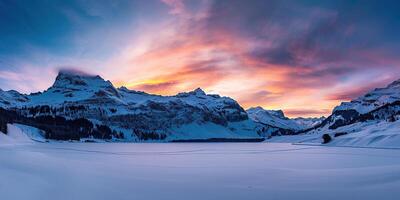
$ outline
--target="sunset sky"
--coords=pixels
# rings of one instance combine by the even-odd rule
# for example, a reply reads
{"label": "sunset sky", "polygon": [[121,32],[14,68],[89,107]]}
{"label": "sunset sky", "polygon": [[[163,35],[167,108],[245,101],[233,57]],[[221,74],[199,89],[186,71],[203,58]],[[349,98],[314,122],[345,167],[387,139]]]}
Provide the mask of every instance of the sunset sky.
{"label": "sunset sky", "polygon": [[201,87],[208,93],[216,93],[234,98],[244,107],[261,106],[267,109],[281,109],[290,117],[328,115],[333,107],[376,87],[382,87],[400,77],[400,1],[298,0],[186,0],[129,0],[125,1],[73,0],[68,1],[50,0],[0,0],[0,88],[4,90],[14,89],[26,93],[40,91],[48,88],[54,80],[58,70],[62,68],[71,68],[100,75],[116,85],[157,94],[171,95]]}

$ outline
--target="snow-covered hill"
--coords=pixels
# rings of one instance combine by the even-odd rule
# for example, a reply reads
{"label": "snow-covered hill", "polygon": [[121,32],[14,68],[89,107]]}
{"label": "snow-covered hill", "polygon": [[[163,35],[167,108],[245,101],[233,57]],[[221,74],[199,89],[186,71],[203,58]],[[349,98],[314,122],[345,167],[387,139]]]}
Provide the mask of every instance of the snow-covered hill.
{"label": "snow-covered hill", "polygon": [[[26,117],[25,121],[29,121],[30,125],[35,125],[38,117],[64,117],[63,126],[69,126],[72,122],[75,126],[77,123],[68,121],[82,118],[87,119],[94,124],[87,127],[102,125],[109,127],[110,131],[104,131],[111,134],[112,138],[123,136],[124,140],[136,141],[141,140],[168,140],[223,138],[260,138],[259,134],[261,126],[249,119],[244,109],[233,99],[216,95],[208,95],[199,88],[190,92],[180,93],[174,96],[166,96],[154,95],[128,89],[124,87],[115,88],[111,82],[97,76],[71,71],[64,71],[59,73],[53,85],[45,91],[28,95],[20,94],[16,91],[0,92],[0,98],[1,102],[0,107],[14,111],[20,115]],[[48,124],[43,125],[50,129]],[[59,138],[68,138],[63,135]],[[53,136],[58,134],[52,132]],[[206,128],[209,132],[205,133]]]}

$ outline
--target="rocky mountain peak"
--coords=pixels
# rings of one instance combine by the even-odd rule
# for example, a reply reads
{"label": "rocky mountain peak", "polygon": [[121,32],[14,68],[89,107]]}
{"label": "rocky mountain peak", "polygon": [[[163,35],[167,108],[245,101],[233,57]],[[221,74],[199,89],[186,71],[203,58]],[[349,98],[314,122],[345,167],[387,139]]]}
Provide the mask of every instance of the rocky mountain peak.
{"label": "rocky mountain peak", "polygon": [[195,90],[190,93],[192,93],[196,95],[206,95],[206,93],[200,88],[199,88],[195,89]]}
{"label": "rocky mountain peak", "polygon": [[53,85],[53,87],[62,88],[77,87],[92,86],[104,86],[109,87],[107,86],[112,86],[111,82],[105,80],[99,76],[97,75],[92,75],[82,72],[70,70],[60,70]]}
{"label": "rocky mountain peak", "polygon": [[196,96],[204,96],[207,94],[200,88],[198,88],[192,91],[188,92],[186,92],[179,93],[175,96],[178,97],[188,97],[193,95]]}

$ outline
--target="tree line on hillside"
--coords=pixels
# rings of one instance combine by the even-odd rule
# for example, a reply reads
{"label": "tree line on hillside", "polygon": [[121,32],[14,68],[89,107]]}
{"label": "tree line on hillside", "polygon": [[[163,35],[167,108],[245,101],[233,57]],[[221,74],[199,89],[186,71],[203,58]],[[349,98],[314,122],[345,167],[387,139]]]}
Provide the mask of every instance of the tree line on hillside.
{"label": "tree line on hillside", "polygon": [[[114,138],[123,139],[124,135],[120,132],[111,129],[105,125],[95,125],[90,121],[84,118],[72,119],[70,120],[60,116],[51,116],[49,115],[33,117],[26,117],[19,114],[15,111],[6,110],[0,107],[0,131],[7,134],[7,124],[16,123],[22,124],[38,128],[45,131],[45,139],[66,140],[79,140],[82,138],[87,138],[92,137],[98,139],[110,139]],[[42,111],[46,112],[45,110]]]}

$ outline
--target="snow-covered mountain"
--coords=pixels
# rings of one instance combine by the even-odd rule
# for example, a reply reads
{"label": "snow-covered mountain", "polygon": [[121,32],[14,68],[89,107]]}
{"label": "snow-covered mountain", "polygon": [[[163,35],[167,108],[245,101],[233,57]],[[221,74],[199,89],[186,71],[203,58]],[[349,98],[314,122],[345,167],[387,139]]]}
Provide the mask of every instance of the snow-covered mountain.
{"label": "snow-covered mountain", "polygon": [[400,101],[400,79],[390,84],[384,88],[377,88],[370,92],[349,102],[345,102],[338,106],[334,108],[334,111],[353,110],[357,111],[360,114],[364,114],[369,112],[384,105],[398,101]]}
{"label": "snow-covered mountain", "polygon": [[333,129],[360,121],[364,121],[368,119],[372,119],[378,117],[382,119],[387,119],[397,114],[397,106],[400,102],[400,79],[388,85],[387,87],[374,89],[374,90],[349,102],[344,102],[340,105],[334,108],[332,115],[327,118],[323,123],[321,123],[320,127],[328,127],[329,129]]}
{"label": "snow-covered mountain", "polygon": [[249,109],[245,111],[248,113],[250,119],[254,120],[254,121],[262,123],[270,126],[279,128],[286,129],[293,131],[301,130],[302,128],[301,126],[294,121],[284,116],[284,113],[280,110],[266,110],[261,107],[254,107]]}
{"label": "snow-covered mountain", "polygon": [[[313,128],[306,131],[305,134],[311,135],[315,134],[320,136],[324,134],[328,134],[334,139],[331,144],[346,145],[372,146],[390,144],[390,146],[397,146],[390,142],[390,138],[397,138],[399,128],[398,125],[398,119],[400,119],[400,79],[390,84],[384,88],[378,88],[368,93],[349,102],[345,102],[335,108],[330,116],[321,123]],[[400,143],[396,145],[400,147]]]}
{"label": "snow-covered mountain", "polygon": [[325,118],[324,117],[318,118],[295,118],[291,119],[285,116],[282,110],[266,110],[261,107],[254,107],[247,110],[245,111],[249,114],[249,118],[257,122],[268,125],[272,127],[276,127],[281,129],[285,129],[294,133],[298,131],[308,129],[320,124]]}
{"label": "snow-covered mountain", "polygon": [[[0,92],[0,107],[13,112],[10,116],[16,115],[26,117],[21,121],[28,121],[30,125],[37,124],[37,119],[47,117],[61,117],[66,118],[62,122],[65,127],[71,123],[78,123],[70,120],[84,119],[89,120],[94,128],[100,125],[107,126],[112,137],[116,137],[134,141],[143,140],[167,140],[165,141],[188,139],[233,138],[260,138],[260,125],[249,119],[244,109],[234,100],[228,97],[222,97],[218,95],[209,95],[199,88],[190,92],[180,93],[174,96],[166,96],[154,95],[128,89],[124,87],[115,88],[110,81],[106,81],[101,77],[73,71],[63,71],[59,73],[53,85],[43,92],[24,95],[14,91]],[[51,131],[53,137],[58,134],[65,134],[58,137],[65,139],[69,133],[66,129],[65,132],[55,133]],[[41,123],[42,127],[51,129],[48,124]]]}
{"label": "snow-covered mountain", "polygon": [[293,121],[302,127],[302,130],[311,128],[317,126],[323,122],[326,118],[323,116],[321,117],[310,117],[306,118],[302,117],[292,118],[290,119]]}
{"label": "snow-covered mountain", "polygon": [[6,91],[4,91],[0,89],[0,107],[13,107],[26,102],[29,100],[27,96],[20,93],[14,90]]}

